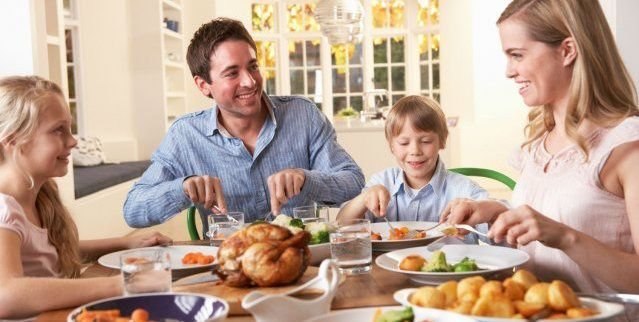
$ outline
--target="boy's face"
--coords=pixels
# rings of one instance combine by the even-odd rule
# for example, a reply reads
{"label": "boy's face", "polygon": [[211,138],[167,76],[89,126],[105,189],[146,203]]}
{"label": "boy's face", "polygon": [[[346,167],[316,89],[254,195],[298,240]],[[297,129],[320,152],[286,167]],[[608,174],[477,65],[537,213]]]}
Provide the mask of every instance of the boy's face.
{"label": "boy's face", "polygon": [[431,131],[427,132],[415,129],[409,122],[405,122],[399,134],[391,139],[390,148],[398,163],[404,172],[406,182],[411,188],[416,189],[423,187],[429,182],[434,172],[437,163],[439,150],[443,148],[437,133]]}

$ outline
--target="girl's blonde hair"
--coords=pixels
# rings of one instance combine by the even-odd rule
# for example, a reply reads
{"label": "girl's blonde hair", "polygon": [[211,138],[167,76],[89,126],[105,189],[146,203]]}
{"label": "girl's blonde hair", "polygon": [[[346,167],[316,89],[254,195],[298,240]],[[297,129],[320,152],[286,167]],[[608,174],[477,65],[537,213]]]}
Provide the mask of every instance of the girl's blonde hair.
{"label": "girl's blonde hair", "polygon": [[[611,31],[598,1],[566,0],[514,0],[507,7],[497,21],[498,25],[508,19],[513,19],[524,24],[530,37],[535,40],[554,47],[559,46],[567,37],[573,37],[577,51],[569,92],[568,108],[565,121],[566,132],[578,145],[587,156],[589,151],[584,138],[577,131],[579,125],[586,119],[602,127],[609,127],[632,115],[638,115],[636,89],[619,53]],[[550,106],[535,106],[530,110],[526,127],[527,139],[523,146],[528,145],[556,126]]]}
{"label": "girl's blonde hair", "polygon": [[[29,142],[32,138],[38,125],[41,113],[47,98],[54,96],[62,97],[63,93],[59,87],[54,83],[37,76],[14,76],[0,79],[0,142],[9,141],[15,142],[16,148],[12,156],[0,155],[0,163],[10,156],[19,165],[17,157],[21,146]],[[36,208],[42,224],[47,231],[49,240],[56,249],[59,257],[59,272],[65,277],[75,277],[79,275],[80,269],[79,240],[77,228],[69,212],[62,204],[57,186],[53,179],[48,179],[37,193],[36,202]],[[29,173],[21,169],[29,183],[33,188],[33,179]]]}
{"label": "girl's blonde hair", "polygon": [[445,116],[438,103],[434,100],[427,97],[416,95],[410,95],[404,97],[397,101],[388,114],[385,124],[385,134],[386,138],[390,143],[390,140],[398,135],[407,120],[416,129],[426,132],[433,132],[438,135],[442,149],[445,146],[448,134],[448,130]]}

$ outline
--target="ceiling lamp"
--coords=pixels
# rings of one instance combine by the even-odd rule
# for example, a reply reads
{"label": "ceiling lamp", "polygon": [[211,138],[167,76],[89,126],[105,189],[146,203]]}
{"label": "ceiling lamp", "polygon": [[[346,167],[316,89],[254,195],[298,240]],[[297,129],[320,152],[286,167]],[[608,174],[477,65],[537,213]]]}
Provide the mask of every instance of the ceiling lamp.
{"label": "ceiling lamp", "polygon": [[314,17],[319,24],[321,32],[328,38],[329,44],[353,43],[351,42],[361,41],[363,30],[363,20],[364,10],[360,0],[320,0],[316,8]]}

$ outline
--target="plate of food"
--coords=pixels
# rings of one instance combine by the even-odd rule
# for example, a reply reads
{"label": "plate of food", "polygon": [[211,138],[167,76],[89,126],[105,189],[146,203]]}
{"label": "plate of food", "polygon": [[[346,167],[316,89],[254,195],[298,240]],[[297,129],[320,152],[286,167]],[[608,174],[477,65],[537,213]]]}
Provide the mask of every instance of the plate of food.
{"label": "plate of food", "polygon": [[436,229],[428,231],[428,229],[437,225],[437,222],[401,221],[399,222],[391,222],[394,229],[391,230],[386,222],[377,222],[371,224],[371,236],[372,246],[374,251],[389,251],[406,248],[426,245],[444,234]]}
{"label": "plate of food", "polygon": [[420,322],[475,322],[475,319],[452,312],[442,310],[412,307],[408,306],[404,307],[400,306],[387,306],[383,307],[378,307],[351,309],[333,311],[323,315],[306,320],[306,322],[346,322],[359,321],[382,322],[398,321],[399,322],[409,321]]}
{"label": "plate of food", "polygon": [[532,319],[542,321],[558,320],[575,322],[580,321],[606,321],[620,314],[625,310],[623,305],[585,297],[578,297],[572,289],[564,281],[556,280],[549,283],[539,282],[535,276],[524,270],[518,270],[513,276],[502,281],[492,280],[486,280],[479,276],[470,277],[457,281],[453,280],[445,282],[436,287],[432,286],[403,289],[394,293],[394,299],[401,304],[412,307],[416,310],[420,308],[432,308],[449,310],[466,315],[483,322],[522,322]]}
{"label": "plate of food", "polygon": [[115,297],[93,302],[74,309],[67,317],[67,322],[112,321],[121,321],[117,318],[129,321],[208,321],[212,322],[223,321],[229,313],[229,304],[221,298],[202,294],[180,293],[150,293],[123,297]]}
{"label": "plate of food", "polygon": [[325,259],[330,258],[330,252],[329,233],[335,231],[334,226],[321,219],[303,221],[297,218],[296,219],[284,214],[280,214],[270,223],[287,228],[293,233],[296,233],[303,230],[309,232],[311,236],[309,243],[309,248],[311,252],[311,265],[318,265]]}
{"label": "plate of food", "polygon": [[[217,256],[218,248],[213,246],[185,245],[172,245],[170,246],[158,246],[142,248],[138,248],[137,250],[146,249],[163,249],[169,252],[171,264],[171,268],[173,272],[192,270],[204,271],[208,269],[215,264]],[[97,262],[103,266],[116,269],[120,269],[120,255],[130,250],[124,250],[111,253],[101,256]]]}
{"label": "plate of food", "polygon": [[529,255],[521,250],[512,248],[486,245],[475,245],[458,244],[454,245],[444,245],[440,250],[430,251],[426,246],[397,250],[378,256],[375,261],[378,266],[387,270],[404,274],[417,283],[426,284],[439,284],[449,280],[459,280],[473,275],[488,276],[511,269],[526,263],[529,259]]}

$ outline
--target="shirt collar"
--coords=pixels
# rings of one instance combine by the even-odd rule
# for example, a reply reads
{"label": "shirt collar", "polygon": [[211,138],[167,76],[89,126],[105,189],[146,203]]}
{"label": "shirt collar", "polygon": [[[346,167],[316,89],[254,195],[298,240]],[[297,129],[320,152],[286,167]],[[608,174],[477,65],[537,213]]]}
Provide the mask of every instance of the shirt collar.
{"label": "shirt collar", "polygon": [[[435,194],[439,195],[443,194],[445,178],[446,178],[446,168],[443,162],[439,156],[438,157],[437,165],[432,177],[428,184],[420,191],[420,195],[425,189],[424,188],[430,185]],[[402,191],[406,192],[408,188],[405,182],[404,171],[399,171],[395,179],[395,183],[390,191],[391,195],[395,195]]]}
{"label": "shirt collar", "polygon": [[[218,133],[227,137],[231,137],[231,136],[221,123],[219,123],[218,117],[219,109],[215,103],[211,110],[210,119],[208,123],[209,127],[206,133],[208,137]],[[274,125],[277,126],[277,124],[274,111],[275,107],[271,100],[264,91],[262,95],[262,100],[268,111],[270,116],[270,118]]]}

